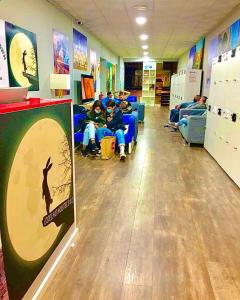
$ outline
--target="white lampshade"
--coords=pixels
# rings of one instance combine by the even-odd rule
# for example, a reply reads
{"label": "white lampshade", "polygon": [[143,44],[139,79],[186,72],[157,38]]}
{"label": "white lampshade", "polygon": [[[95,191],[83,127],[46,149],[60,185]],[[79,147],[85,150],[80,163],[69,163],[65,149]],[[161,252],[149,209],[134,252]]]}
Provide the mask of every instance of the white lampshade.
{"label": "white lampshade", "polygon": [[70,75],[68,74],[51,74],[50,77],[50,89],[55,90],[70,90]]}

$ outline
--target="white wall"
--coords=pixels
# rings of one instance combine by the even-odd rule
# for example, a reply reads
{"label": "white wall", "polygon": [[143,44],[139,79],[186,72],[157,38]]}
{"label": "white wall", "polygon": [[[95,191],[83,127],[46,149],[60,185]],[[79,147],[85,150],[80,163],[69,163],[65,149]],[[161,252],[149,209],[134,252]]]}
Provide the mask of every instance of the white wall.
{"label": "white wall", "polygon": [[[227,17],[214,28],[205,36],[205,47],[203,65],[203,87],[202,94],[208,96],[209,94],[209,88],[206,86],[205,79],[206,74],[208,65],[208,51],[209,43],[212,39],[214,37],[221,33],[222,31],[228,27],[233,23],[240,18],[240,5],[232,11]],[[190,49],[187,52],[182,55],[179,59],[178,66],[178,70],[186,69],[187,67],[189,51]]]}
{"label": "white wall", "polygon": [[[2,0],[0,3],[0,18],[30,31],[36,33],[38,53],[39,78],[40,90],[39,92],[33,92],[29,93],[32,97],[33,95],[45,98],[51,97],[49,76],[53,71],[53,43],[52,30],[55,29],[64,33],[69,37],[70,55],[70,66],[72,82],[71,95],[70,95],[76,102],[73,86],[73,80],[80,80],[81,76],[81,71],[73,70],[72,55],[73,26],[82,33],[88,37],[88,52],[90,48],[97,52],[97,60],[100,61],[100,57],[102,57],[114,64],[118,64],[119,57],[113,53],[102,44],[91,34],[81,27],[75,26],[74,19],[57,8],[45,0]],[[100,86],[99,73],[98,75],[96,96],[100,91]],[[82,72],[82,73],[90,74],[90,69],[86,72]],[[119,79],[117,75],[117,83]]]}

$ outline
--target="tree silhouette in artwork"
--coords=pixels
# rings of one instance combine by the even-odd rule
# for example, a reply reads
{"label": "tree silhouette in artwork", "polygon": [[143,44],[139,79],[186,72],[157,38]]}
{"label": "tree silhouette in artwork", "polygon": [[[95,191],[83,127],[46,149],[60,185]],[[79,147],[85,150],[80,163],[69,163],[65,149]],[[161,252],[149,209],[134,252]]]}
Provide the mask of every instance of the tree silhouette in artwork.
{"label": "tree silhouette in artwork", "polygon": [[61,166],[61,184],[57,186],[53,186],[53,196],[59,195],[63,195],[66,197],[68,197],[71,190],[72,178],[72,162],[70,150],[68,141],[66,137],[65,137],[61,145],[61,158],[62,158],[59,164],[57,165]]}

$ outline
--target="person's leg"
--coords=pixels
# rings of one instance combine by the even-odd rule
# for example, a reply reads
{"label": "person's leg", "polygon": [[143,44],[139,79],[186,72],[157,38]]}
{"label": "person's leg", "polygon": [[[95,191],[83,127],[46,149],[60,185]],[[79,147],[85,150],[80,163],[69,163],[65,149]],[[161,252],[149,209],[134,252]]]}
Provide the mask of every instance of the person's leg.
{"label": "person's leg", "polygon": [[121,160],[125,160],[126,155],[125,154],[125,142],[124,131],[121,129],[120,129],[116,131],[116,135],[118,142],[118,143],[120,150],[120,158]]}
{"label": "person's leg", "polygon": [[86,148],[88,145],[90,140],[91,149],[91,151],[94,155],[95,154],[98,152],[98,148],[96,147],[95,138],[96,129],[95,128],[94,123],[89,123],[86,128],[84,132],[83,147],[83,154],[86,154]]}
{"label": "person's leg", "polygon": [[188,119],[187,118],[183,118],[176,123],[174,124],[178,127],[183,125],[187,125],[188,123]]}
{"label": "person's leg", "polygon": [[89,125],[91,124],[88,124],[85,129],[83,139],[83,149],[87,149],[86,148],[89,142]]}

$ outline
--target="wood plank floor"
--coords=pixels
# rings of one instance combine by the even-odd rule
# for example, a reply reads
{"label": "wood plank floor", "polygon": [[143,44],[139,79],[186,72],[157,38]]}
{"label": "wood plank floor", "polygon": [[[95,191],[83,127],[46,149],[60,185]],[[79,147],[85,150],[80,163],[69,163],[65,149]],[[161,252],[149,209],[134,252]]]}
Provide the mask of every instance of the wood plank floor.
{"label": "wood plank floor", "polygon": [[164,108],[147,108],[145,124],[140,126],[140,130],[137,148],[124,164],[115,159],[110,161],[92,160],[76,155],[76,164],[77,214],[79,234],[75,247],[69,250],[42,299],[115,300],[163,300],[174,299],[231,300],[240,299],[240,190],[202,147],[187,147],[178,133],[174,133],[162,126],[167,119],[168,110]]}

